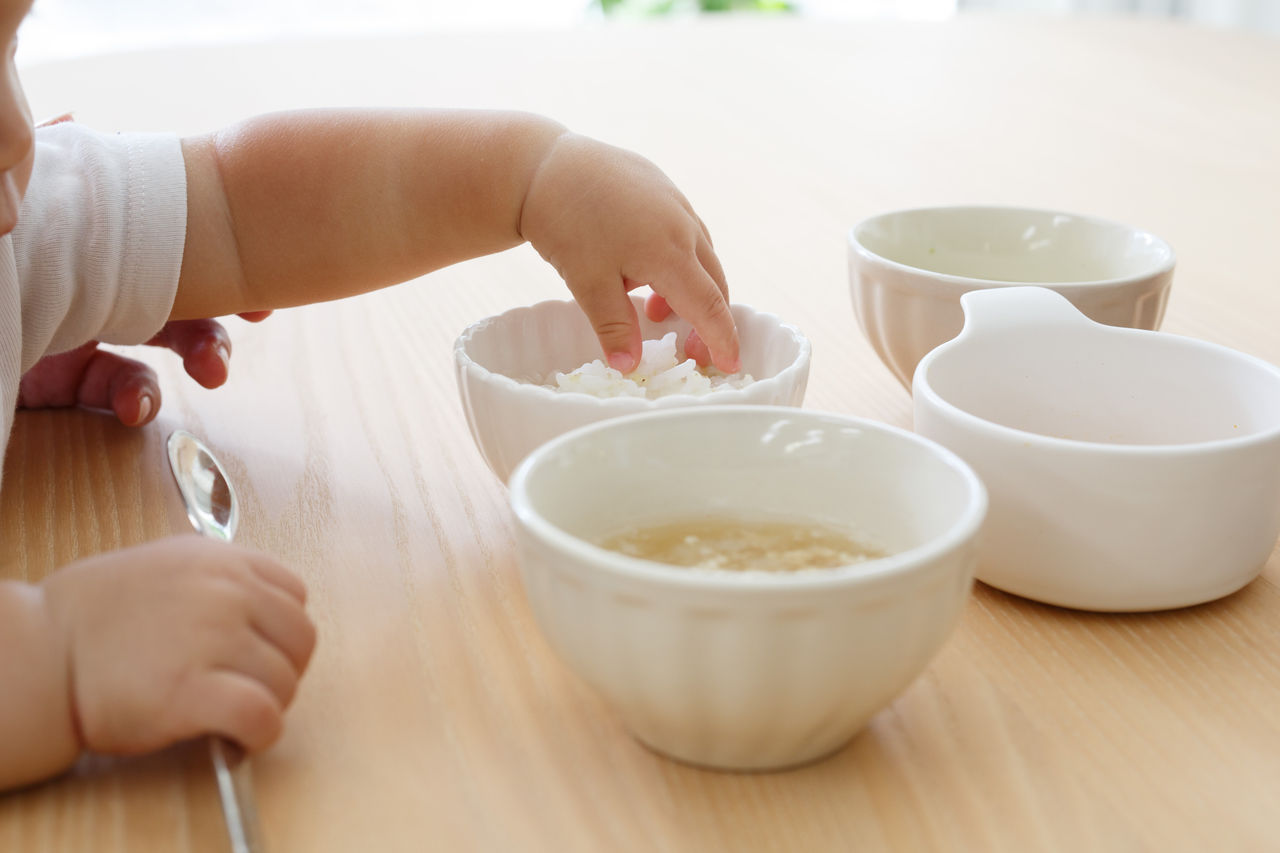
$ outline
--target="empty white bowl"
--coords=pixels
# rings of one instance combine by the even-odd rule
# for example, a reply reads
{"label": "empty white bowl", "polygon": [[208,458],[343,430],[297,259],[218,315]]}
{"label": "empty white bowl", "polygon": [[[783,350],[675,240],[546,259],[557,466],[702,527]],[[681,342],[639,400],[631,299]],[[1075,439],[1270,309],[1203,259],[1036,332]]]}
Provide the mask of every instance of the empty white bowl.
{"label": "empty white bowl", "polygon": [[962,335],[929,353],[920,363],[913,388],[916,430],[948,447],[970,463],[989,488],[991,507],[978,578],[1000,589],[1051,604],[1098,611],[1145,611],[1191,605],[1226,596],[1259,574],[1280,534],[1280,368],[1217,345],[1163,333],[1110,327],[1090,321],[1057,294],[1039,287],[968,292],[962,299],[966,319]]}
{"label": "empty white bowl", "polygon": [[[949,451],[907,431],[847,416],[773,407],[714,407],[680,409],[626,417],[583,427],[543,445],[522,463],[509,481],[525,587],[539,626],[564,662],[607,699],[636,738],[659,752],[696,765],[730,769],[771,769],[803,763],[835,751],[920,674],[952,631],[970,590],[986,497],[978,477]],[[775,573],[680,568],[614,553],[591,543],[622,528],[709,514],[820,522],[854,529],[892,555],[850,566]]]}
{"label": "empty white bowl", "polygon": [[[810,366],[811,346],[799,330],[772,315],[741,304],[730,306],[739,334],[741,369],[756,380],[741,389],[726,389],[703,395],[673,395],[651,399],[629,397],[603,398],[575,392],[564,392],[538,384],[556,371],[568,372],[602,356],[598,339],[581,309],[572,301],[548,301],[525,307],[520,307],[470,325],[456,340],[454,350],[459,389],[471,434],[490,468],[504,482],[526,454],[549,439],[578,426],[621,415],[696,405],[749,404],[799,406],[803,400]],[[682,351],[691,326],[674,315],[658,324],[645,318],[640,297],[634,297],[644,340],[659,338],[671,331],[677,332],[678,353]]]}
{"label": "empty white bowl", "polygon": [[1051,211],[1003,207],[968,206],[913,209],[882,214],[859,223],[849,233],[849,274],[853,305],[861,328],[881,360],[907,388],[917,364],[927,352],[958,334],[964,322],[959,297],[974,289],[1038,284],[1060,293],[1093,320],[1110,325],[1149,329],[1159,328],[1167,302],[1175,260],[1169,244],[1146,231],[1095,218]]}

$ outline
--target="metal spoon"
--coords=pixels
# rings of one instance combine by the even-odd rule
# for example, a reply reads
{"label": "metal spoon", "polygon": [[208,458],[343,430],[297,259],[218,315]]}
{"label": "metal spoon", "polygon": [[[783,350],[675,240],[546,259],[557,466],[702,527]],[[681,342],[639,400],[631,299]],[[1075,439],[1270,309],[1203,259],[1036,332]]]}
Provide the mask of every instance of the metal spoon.
{"label": "metal spoon", "polygon": [[[213,454],[198,438],[183,430],[176,430],[169,437],[167,444],[170,467],[186,507],[188,518],[197,532],[208,537],[228,542],[232,541],[239,519],[239,510],[234,489]],[[232,853],[260,853],[265,849],[262,843],[253,791],[250,764],[241,747],[221,737],[209,736],[208,742]]]}

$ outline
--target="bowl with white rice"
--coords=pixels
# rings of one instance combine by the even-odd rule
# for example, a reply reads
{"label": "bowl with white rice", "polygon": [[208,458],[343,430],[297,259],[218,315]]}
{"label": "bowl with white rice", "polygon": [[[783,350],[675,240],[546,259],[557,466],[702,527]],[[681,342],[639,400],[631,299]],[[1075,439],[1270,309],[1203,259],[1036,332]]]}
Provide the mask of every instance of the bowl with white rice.
{"label": "bowl with white rice", "polygon": [[768,313],[738,304],[730,306],[740,339],[741,372],[727,375],[712,368],[702,368],[682,355],[691,327],[675,315],[657,323],[645,317],[640,296],[634,296],[645,349],[636,369],[625,375],[605,364],[598,339],[577,303],[559,299],[516,308],[472,324],[455,340],[454,353],[459,389],[469,428],[485,461],[502,482],[532,450],[572,428],[618,416],[693,405],[801,405],[807,383],[811,354],[810,343],[797,328]]}

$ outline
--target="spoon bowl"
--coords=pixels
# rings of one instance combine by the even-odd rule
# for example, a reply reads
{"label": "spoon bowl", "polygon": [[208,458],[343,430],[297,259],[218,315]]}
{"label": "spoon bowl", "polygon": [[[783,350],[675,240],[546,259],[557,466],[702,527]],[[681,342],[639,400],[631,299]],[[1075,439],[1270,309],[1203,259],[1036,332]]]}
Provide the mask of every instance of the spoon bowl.
{"label": "spoon bowl", "polygon": [[176,430],[168,437],[167,448],[171,470],[184,501],[189,521],[198,533],[223,541],[232,542],[239,522],[239,508],[234,490],[217,461],[207,447],[192,434],[184,430]]}

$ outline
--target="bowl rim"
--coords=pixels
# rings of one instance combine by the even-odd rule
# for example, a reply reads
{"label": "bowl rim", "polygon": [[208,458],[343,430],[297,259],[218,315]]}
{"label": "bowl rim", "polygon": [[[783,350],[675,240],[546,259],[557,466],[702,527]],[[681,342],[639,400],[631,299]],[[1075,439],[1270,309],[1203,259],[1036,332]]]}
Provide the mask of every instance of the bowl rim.
{"label": "bowl rim", "polygon": [[[848,248],[869,262],[879,264],[896,271],[925,276],[928,283],[948,290],[1022,286],[1040,286],[1058,290],[1073,288],[1096,289],[1133,285],[1169,274],[1176,267],[1176,254],[1168,242],[1149,230],[1101,217],[1062,210],[1011,205],[982,204],[923,206],[886,211],[864,218],[847,231]],[[860,240],[859,232],[873,223],[890,217],[929,213],[993,212],[994,211],[1042,216],[1062,216],[1096,225],[1118,228],[1133,234],[1147,237],[1161,249],[1159,261],[1144,271],[1123,276],[1095,279],[1068,279],[1038,282],[981,278],[937,271],[896,261],[871,249]]]}
{"label": "bowl rim", "polygon": [[[783,590],[808,591],[870,584],[929,572],[936,559],[979,535],[988,510],[987,489],[975,471],[955,453],[931,439],[905,429],[865,418],[829,411],[762,405],[738,405],[691,408],[634,414],[582,426],[561,435],[534,450],[517,467],[508,481],[509,503],[520,525],[545,544],[572,554],[597,569],[624,578],[685,589],[747,593],[776,593]],[[887,435],[918,446],[961,477],[967,492],[967,501],[957,519],[942,534],[905,551],[844,566],[795,572],[743,572],[685,568],[625,555],[600,547],[567,532],[536,511],[528,492],[528,481],[535,467],[562,447],[594,432],[621,429],[640,421],[716,417],[731,419],[744,415],[763,414],[834,421]]]}
{"label": "bowl rim", "polygon": [[[797,353],[792,361],[772,376],[754,379],[751,384],[738,388],[726,388],[702,395],[672,394],[656,398],[623,396],[617,397],[600,397],[577,391],[563,391],[521,380],[490,369],[472,357],[467,348],[476,334],[500,322],[509,322],[513,316],[549,311],[582,310],[573,299],[551,299],[511,308],[469,324],[454,341],[454,355],[457,368],[478,381],[490,382],[519,394],[531,394],[544,400],[572,400],[575,404],[640,412],[658,409],[680,408],[710,400],[732,404],[738,401],[746,402],[770,391],[772,386],[794,387],[805,377],[812,357],[812,345],[798,327],[781,319],[778,315],[741,303],[730,303],[730,309],[771,322],[797,345]],[[643,298],[633,294],[629,297],[639,313],[643,307]]]}
{"label": "bowl rim", "polygon": [[[1280,440],[1280,419],[1270,428],[1241,435],[1198,442],[1180,442],[1137,444],[1098,442],[1047,435],[1006,425],[977,415],[943,397],[928,379],[928,371],[939,358],[945,358],[951,350],[965,346],[969,334],[963,330],[960,335],[930,351],[919,362],[912,378],[911,389],[915,407],[927,403],[943,414],[973,430],[982,430],[1005,441],[1065,452],[1097,454],[1118,457],[1146,457],[1193,456],[1224,452]],[[1280,386],[1280,368],[1263,359],[1216,343],[1162,331],[1110,326],[1086,319],[1090,326],[1083,328],[1087,334],[1102,334],[1126,337],[1158,336],[1179,346],[1211,352],[1214,356],[1237,360],[1269,373]]]}

